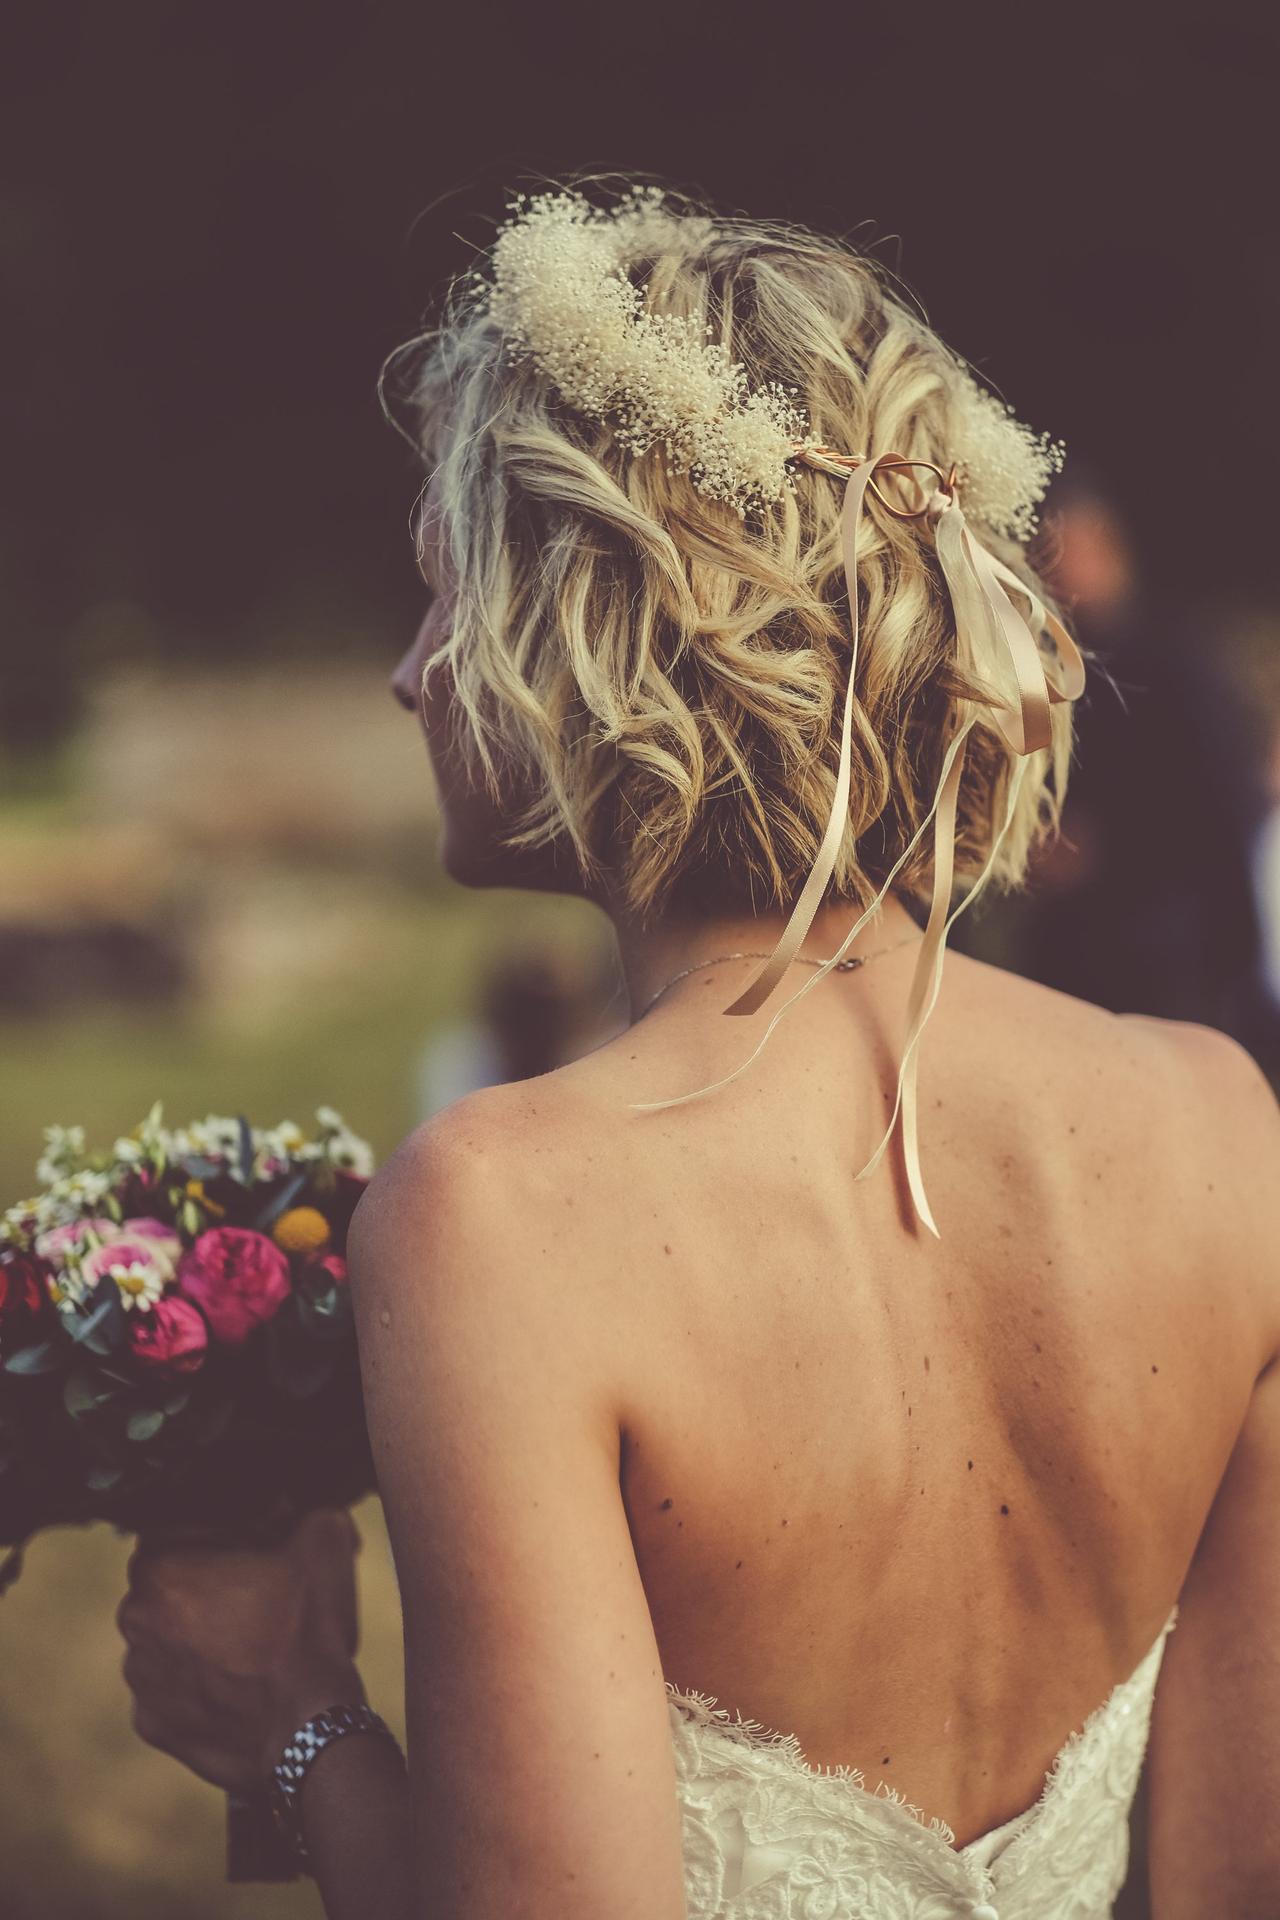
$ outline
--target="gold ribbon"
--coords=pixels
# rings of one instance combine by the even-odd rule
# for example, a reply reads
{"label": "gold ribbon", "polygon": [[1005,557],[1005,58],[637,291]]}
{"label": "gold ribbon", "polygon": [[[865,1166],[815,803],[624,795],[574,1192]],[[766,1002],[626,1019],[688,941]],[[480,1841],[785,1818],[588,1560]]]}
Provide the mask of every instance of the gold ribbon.
{"label": "gold ribbon", "polygon": [[[1015,814],[1030,754],[1051,744],[1051,705],[1077,698],[1084,687],[1084,662],[1066,630],[1024,583],[976,540],[961,511],[953,479],[942,484],[925,507],[908,513],[893,507],[875,484],[875,475],[913,466],[893,453],[873,460],[819,451],[799,456],[847,478],[841,517],[841,549],[848,594],[852,647],[843,708],[838,773],[829,819],[816,858],[776,947],[742,993],[723,1011],[728,1015],[752,1015],[769,1000],[805,940],[834,871],[848,817],[852,764],[852,723],[859,638],[856,539],[868,491],[900,518],[926,518],[933,526],[939,563],[951,596],[962,663],[983,688],[946,749],[937,788],[929,809],[873,900],[838,947],[777,1010],[753,1051],[733,1071],[701,1088],[661,1101],[634,1103],[637,1111],[658,1111],[710,1095],[735,1080],[755,1062],[785,1014],[835,967],[881,903],[932,821],[935,830],[932,902],[909,989],[893,1114],[877,1149],[854,1178],[866,1179],[878,1165],[901,1118],[906,1172],[914,1208],[927,1228],[941,1238],[924,1189],[918,1142],[917,1083],[919,1041],[938,998],[947,936],[955,919],[980,894]],[[968,735],[985,710],[1019,759],[1011,777],[1004,819],[977,881],[951,915],[947,913],[953,886],[957,804]],[[1049,632],[1062,670],[1059,683],[1049,677],[1037,636]],[[1013,594],[1027,603],[1025,614],[1014,604]]]}

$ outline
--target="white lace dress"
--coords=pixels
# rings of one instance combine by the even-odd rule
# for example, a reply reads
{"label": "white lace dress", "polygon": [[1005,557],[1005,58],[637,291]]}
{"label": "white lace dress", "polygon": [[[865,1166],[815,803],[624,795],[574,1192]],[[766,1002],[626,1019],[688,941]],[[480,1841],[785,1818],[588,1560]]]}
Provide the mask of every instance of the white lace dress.
{"label": "white lace dress", "polygon": [[1132,1676],[1119,1684],[1060,1750],[1035,1806],[959,1849],[946,1822],[926,1820],[889,1787],[870,1789],[852,1768],[821,1771],[808,1765],[794,1737],[772,1733],[716,1707],[713,1699],[667,1686],[682,1819],[688,1920],[979,1920],[1109,1920],[1127,1868],[1129,1816],[1147,1741],[1155,1684],[1176,1609]]}

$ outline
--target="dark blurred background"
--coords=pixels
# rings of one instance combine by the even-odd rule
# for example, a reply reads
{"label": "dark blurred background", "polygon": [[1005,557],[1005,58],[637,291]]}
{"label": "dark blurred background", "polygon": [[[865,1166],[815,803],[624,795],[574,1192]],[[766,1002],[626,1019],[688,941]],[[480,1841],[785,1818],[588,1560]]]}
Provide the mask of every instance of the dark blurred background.
{"label": "dark blurred background", "polygon": [[[1273,519],[1280,266],[1273,217],[1277,26],[1258,6],[1168,10],[793,5],[755,18],[743,7],[143,5],[117,0],[12,13],[0,86],[0,268],[7,333],[0,412],[0,1181],[12,1198],[28,1188],[43,1123],[80,1121],[108,1141],[162,1095],[175,1122],[211,1107],[273,1121],[332,1101],[383,1151],[421,1114],[480,1080],[536,1070],[603,1033],[619,1014],[602,928],[566,902],[458,895],[435,868],[432,796],[413,724],[391,706],[383,680],[420,612],[407,520],[417,478],[374,399],[376,368],[501,215],[505,186],[583,166],[654,172],[722,203],[864,237],[920,296],[937,328],[1071,454],[1046,523],[1044,560],[1104,670],[1091,676],[1064,836],[1023,897],[960,921],[955,943],[1110,1005],[1223,1025],[1276,1073],[1280,976],[1280,643]],[[281,1915],[312,1910],[309,1893],[221,1889],[217,1798],[131,1741],[111,1622],[126,1544],[96,1533],[39,1540],[0,1612],[0,1911],[9,1916]],[[375,1505],[368,1506],[365,1586],[372,1692],[396,1690],[395,1603]],[[1125,1912],[1144,1912],[1139,1865]]]}

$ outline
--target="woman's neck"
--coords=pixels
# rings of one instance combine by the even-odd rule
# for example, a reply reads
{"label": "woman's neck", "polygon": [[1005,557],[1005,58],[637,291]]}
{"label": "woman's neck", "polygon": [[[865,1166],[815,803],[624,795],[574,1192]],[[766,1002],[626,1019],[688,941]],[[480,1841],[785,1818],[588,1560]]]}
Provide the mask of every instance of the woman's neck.
{"label": "woman's neck", "polygon": [[[612,915],[632,1021],[639,1019],[662,989],[690,968],[731,955],[769,955],[783,933],[788,918],[781,910],[762,913],[721,914],[700,918],[665,918],[641,927],[626,914]],[[849,947],[849,957],[871,953],[907,939],[919,925],[899,899],[889,894]],[[852,902],[840,901],[821,906],[799,951],[807,959],[824,959],[836,951],[860,916]],[[745,984],[760,963],[738,958],[713,970],[728,982]],[[684,982],[679,981],[664,998],[675,1005]],[[704,976],[713,969],[699,968]]]}

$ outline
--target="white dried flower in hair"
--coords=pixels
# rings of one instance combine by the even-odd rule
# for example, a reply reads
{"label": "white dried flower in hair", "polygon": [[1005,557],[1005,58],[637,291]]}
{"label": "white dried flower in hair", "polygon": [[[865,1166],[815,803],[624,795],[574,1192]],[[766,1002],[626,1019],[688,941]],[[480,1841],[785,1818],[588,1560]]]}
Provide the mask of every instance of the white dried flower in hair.
{"label": "white dried flower in hair", "polygon": [[[636,456],[661,446],[673,471],[687,473],[699,491],[744,513],[777,500],[794,483],[787,461],[808,432],[808,419],[791,394],[776,382],[752,389],[746,370],[695,316],[649,313],[627,270],[668,233],[676,217],[667,212],[659,189],[637,189],[608,211],[595,208],[576,193],[548,193],[517,205],[495,241],[487,310],[504,331],[510,355],[531,360],[569,406],[586,416],[610,422],[619,445]],[[694,218],[690,242],[707,243],[711,222]]]}
{"label": "white dried flower in hair", "polygon": [[1022,543],[1031,538],[1037,526],[1036,508],[1043,499],[1053,476],[1062,470],[1066,453],[1062,443],[1035,431],[1017,418],[1012,409],[963,370],[958,400],[959,425],[955,453],[960,469],[961,499],[967,513],[996,532]]}

